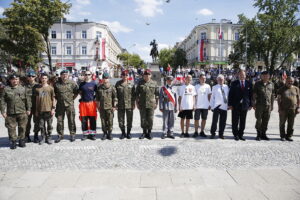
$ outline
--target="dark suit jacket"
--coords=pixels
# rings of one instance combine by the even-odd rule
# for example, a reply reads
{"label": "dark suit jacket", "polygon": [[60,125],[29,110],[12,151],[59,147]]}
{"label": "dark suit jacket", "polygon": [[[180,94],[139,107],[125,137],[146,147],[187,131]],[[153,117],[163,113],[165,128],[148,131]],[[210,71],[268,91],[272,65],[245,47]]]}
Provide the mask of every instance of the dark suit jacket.
{"label": "dark suit jacket", "polygon": [[232,82],[230,87],[228,101],[228,106],[232,106],[234,108],[238,107],[242,101],[242,109],[244,110],[248,110],[250,106],[251,108],[252,106],[252,85],[250,81],[245,80],[245,85],[243,90],[241,87],[240,80],[237,80]]}

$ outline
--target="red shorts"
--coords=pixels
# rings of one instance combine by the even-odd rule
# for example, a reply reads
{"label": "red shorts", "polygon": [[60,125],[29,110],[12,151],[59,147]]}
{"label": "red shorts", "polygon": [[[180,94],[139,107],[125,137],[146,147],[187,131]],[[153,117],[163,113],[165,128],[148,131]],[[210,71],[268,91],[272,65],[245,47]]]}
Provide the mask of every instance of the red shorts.
{"label": "red shorts", "polygon": [[89,116],[93,116],[97,117],[97,106],[95,101],[90,101],[92,102],[80,102],[79,106],[80,116],[80,117]]}

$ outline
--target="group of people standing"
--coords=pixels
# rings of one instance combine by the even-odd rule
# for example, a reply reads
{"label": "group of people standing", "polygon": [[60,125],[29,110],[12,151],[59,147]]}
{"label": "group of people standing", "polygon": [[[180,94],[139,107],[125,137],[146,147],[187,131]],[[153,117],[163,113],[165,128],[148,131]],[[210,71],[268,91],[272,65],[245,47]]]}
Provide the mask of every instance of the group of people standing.
{"label": "group of people standing", "polygon": [[[206,82],[206,74],[199,74],[199,85],[191,85],[192,77],[189,75],[185,77],[185,84],[176,89],[173,85],[173,76],[167,76],[165,85],[159,88],[156,82],[151,79],[151,70],[147,69],[143,73],[143,77],[136,85],[128,79],[129,73],[126,69],[121,72],[121,79],[114,86],[110,82],[108,73],[103,74],[101,84],[97,84],[92,78],[92,74],[89,70],[84,72],[84,79],[78,86],[74,81],[69,79],[69,72],[65,70],[61,71],[59,79],[53,84],[49,85],[49,75],[44,73],[39,75],[39,84],[35,81],[37,77],[36,73],[31,70],[27,73],[27,83],[22,87],[18,76],[14,74],[9,76],[9,85],[5,87],[1,94],[0,102],[2,115],[5,119],[5,126],[7,127],[10,141],[10,148],[15,149],[18,143],[19,147],[25,147],[27,142],[31,142],[30,132],[32,119],[34,123],[34,133],[33,142],[41,144],[47,143],[52,145],[53,116],[57,117],[57,131],[58,135],[54,142],[59,143],[64,137],[64,117],[67,116],[71,142],[75,141],[76,126],[74,101],[80,94],[79,109],[82,131],[82,140],[90,139],[96,141],[96,129],[97,115],[100,114],[101,124],[103,135],[102,140],[112,139],[114,110],[117,110],[119,126],[121,130],[120,139],[131,139],[131,132],[133,120],[133,110],[137,107],[140,112],[140,120],[142,131],[139,139],[152,139],[152,132],[154,112],[157,106],[162,113],[163,121],[163,133],[161,138],[174,138],[174,130],[175,113],[179,112],[178,116],[181,120],[181,137],[189,137],[190,120],[195,118],[195,128],[194,137],[207,137],[204,131],[209,110],[213,111],[213,118],[211,128],[211,138],[215,137],[218,123],[219,138],[224,139],[224,132],[227,116],[227,110],[232,110],[232,129],[235,140],[245,140],[243,136],[246,122],[247,111],[255,109],[257,140],[268,140],[266,132],[275,97],[275,90],[268,72],[263,72],[260,80],[252,87],[251,82],[247,81],[245,71],[241,70],[238,75],[239,79],[233,82],[230,87],[224,84],[224,76],[220,74],[217,78],[217,84],[211,88]],[[280,139],[292,141],[294,119],[299,111],[300,101],[299,88],[293,86],[293,78],[288,77],[284,86],[277,91],[277,99],[279,108],[280,124]],[[285,132],[285,124],[288,120],[288,128]],[[18,135],[15,133],[18,126]]]}

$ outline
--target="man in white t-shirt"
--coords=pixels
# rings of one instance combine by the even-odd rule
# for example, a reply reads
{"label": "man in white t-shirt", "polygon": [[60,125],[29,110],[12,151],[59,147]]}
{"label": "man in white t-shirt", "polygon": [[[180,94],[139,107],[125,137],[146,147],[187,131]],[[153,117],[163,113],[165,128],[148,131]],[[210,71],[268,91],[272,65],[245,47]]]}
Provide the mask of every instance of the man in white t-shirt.
{"label": "man in white t-shirt", "polygon": [[197,137],[199,136],[198,132],[200,116],[201,114],[201,129],[200,136],[202,137],[206,137],[204,130],[206,123],[208,112],[208,111],[210,108],[211,89],[210,85],[209,85],[205,83],[206,79],[206,77],[204,73],[201,73],[199,77],[199,81],[200,83],[195,86],[195,89],[197,94],[196,99],[196,107],[194,119],[195,119],[195,132],[193,136],[193,137]]}
{"label": "man in white t-shirt", "polygon": [[[190,124],[190,119],[193,119],[193,112],[195,108],[195,101],[196,94],[195,87],[191,84],[192,78],[192,76],[191,75],[187,75],[185,79],[185,85],[183,85],[180,87],[179,96],[178,103],[179,101],[179,112],[178,117],[182,118],[181,119],[181,128],[182,132],[181,137],[189,137],[189,133],[188,132]],[[184,119],[186,119],[186,128],[184,133],[184,131]]]}

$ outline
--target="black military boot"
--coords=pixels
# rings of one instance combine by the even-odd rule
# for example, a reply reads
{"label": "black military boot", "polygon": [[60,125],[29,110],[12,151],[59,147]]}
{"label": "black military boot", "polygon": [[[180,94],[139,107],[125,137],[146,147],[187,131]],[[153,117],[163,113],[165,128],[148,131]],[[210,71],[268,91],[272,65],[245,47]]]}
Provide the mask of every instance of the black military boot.
{"label": "black military boot", "polygon": [[55,143],[58,143],[64,138],[60,135],[58,135],[57,140],[56,138]]}
{"label": "black military boot", "polygon": [[32,141],[30,137],[31,136],[26,136],[25,139],[26,143],[31,143]]}
{"label": "black military boot", "polygon": [[33,142],[35,143],[39,143],[39,140],[38,133],[34,133],[34,138]]}
{"label": "black military boot", "polygon": [[16,141],[11,141],[10,145],[10,149],[16,149],[17,148],[17,144]]}
{"label": "black military boot", "polygon": [[90,136],[91,141],[92,140],[96,140],[96,136],[93,134],[91,135]]}
{"label": "black military boot", "polygon": [[88,135],[82,135],[84,136],[80,139],[83,141],[86,141],[84,140],[88,139]]}
{"label": "black military boot", "polygon": [[113,140],[112,133],[112,131],[108,131],[107,139],[109,140]]}
{"label": "black military boot", "polygon": [[262,132],[261,139],[263,140],[267,140],[268,142],[269,139],[266,134],[266,132]]}
{"label": "black military boot", "polygon": [[74,142],[75,140],[75,135],[71,135],[70,138],[70,142]]}
{"label": "black military boot", "polygon": [[255,139],[258,141],[262,140],[261,139],[261,132],[259,131],[257,131],[257,137]]}
{"label": "black military boot", "polygon": [[120,138],[121,140],[125,138],[126,138],[126,134],[125,129],[121,129],[122,134],[121,134]]}
{"label": "black military boot", "polygon": [[171,133],[168,133],[167,137],[172,139],[176,139],[175,138],[173,134],[173,132],[169,132]]}
{"label": "black military boot", "polygon": [[26,144],[25,139],[20,139],[19,142],[19,147],[23,147],[22,148],[26,147]]}
{"label": "black military boot", "polygon": [[103,134],[103,138],[102,136],[101,140],[106,140],[107,138],[107,134],[106,130]]}
{"label": "black military boot", "polygon": [[131,128],[127,128],[127,139],[131,139],[132,137],[131,138],[131,134],[130,131],[131,133]]}
{"label": "black military boot", "polygon": [[46,137],[46,143],[50,145],[52,144],[52,136],[50,135]]}
{"label": "black military boot", "polygon": [[167,136],[166,132],[165,134],[164,132],[161,136],[161,139],[165,139]]}
{"label": "black military boot", "polygon": [[41,145],[45,143],[46,141],[46,139],[44,135],[42,135],[41,138],[40,142],[39,140],[39,145]]}
{"label": "black military boot", "polygon": [[148,131],[146,135],[146,138],[150,140],[152,140],[153,137],[151,135],[151,129],[148,129]]}
{"label": "black military boot", "polygon": [[138,138],[140,139],[144,139],[146,137],[147,131],[146,129],[143,129],[143,134]]}

